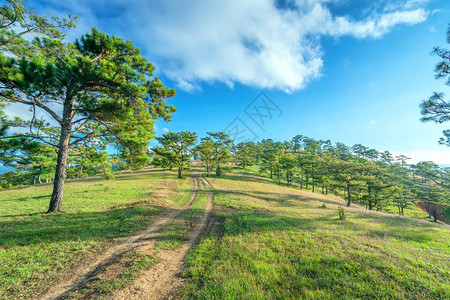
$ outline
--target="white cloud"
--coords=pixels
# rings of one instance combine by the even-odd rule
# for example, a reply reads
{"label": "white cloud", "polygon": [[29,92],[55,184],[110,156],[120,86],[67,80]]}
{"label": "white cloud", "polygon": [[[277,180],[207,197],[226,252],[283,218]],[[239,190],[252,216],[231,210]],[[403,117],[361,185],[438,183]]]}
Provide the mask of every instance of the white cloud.
{"label": "white cloud", "polygon": [[[388,2],[383,9],[373,9],[367,17],[357,21],[346,15],[334,15],[327,5],[331,2],[335,5],[343,1],[329,0],[287,0],[288,5],[282,8],[277,7],[274,0],[209,0],[187,1],[180,0],[156,1],[130,1],[125,7],[122,1],[116,0],[107,1],[68,0],[63,3],[53,0],[56,6],[66,5],[66,9],[81,16],[81,28],[85,28],[87,23],[94,25],[103,24],[104,29],[122,34],[143,46],[144,51],[168,77],[177,82],[180,88],[187,90],[199,89],[203,82],[223,82],[231,87],[237,83],[263,88],[274,88],[289,92],[303,88],[312,80],[320,77],[323,64],[323,52],[321,48],[320,38],[324,36],[340,37],[349,35],[358,38],[380,38],[397,25],[405,24],[409,25],[423,22],[429,14],[422,6],[428,0],[412,0]],[[107,7],[111,15],[106,16],[98,11]]]}
{"label": "white cloud", "polygon": [[392,154],[396,156],[401,154],[406,155],[406,156],[411,158],[412,159],[407,162],[410,163],[417,163],[421,161],[432,161],[437,164],[444,165],[450,165],[450,149],[441,150],[427,150],[423,151],[399,152],[392,152]]}

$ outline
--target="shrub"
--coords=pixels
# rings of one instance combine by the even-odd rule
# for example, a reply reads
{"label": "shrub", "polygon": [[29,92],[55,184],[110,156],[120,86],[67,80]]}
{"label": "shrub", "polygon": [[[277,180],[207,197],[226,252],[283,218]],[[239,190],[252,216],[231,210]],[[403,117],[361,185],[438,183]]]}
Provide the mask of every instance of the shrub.
{"label": "shrub", "polygon": [[339,219],[341,220],[345,220],[346,216],[344,209],[342,206],[340,206],[338,207],[338,211]]}

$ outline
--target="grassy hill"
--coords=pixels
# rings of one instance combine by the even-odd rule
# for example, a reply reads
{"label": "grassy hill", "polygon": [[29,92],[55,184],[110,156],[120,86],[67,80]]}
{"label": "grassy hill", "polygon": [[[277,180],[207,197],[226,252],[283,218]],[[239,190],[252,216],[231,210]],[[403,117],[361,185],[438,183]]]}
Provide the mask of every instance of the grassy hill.
{"label": "grassy hill", "polygon": [[83,258],[110,245],[121,238],[147,226],[164,208],[176,208],[188,201],[191,187],[188,178],[177,180],[172,172],[158,171],[149,169],[115,176],[116,180],[108,181],[98,177],[69,181],[66,187],[63,208],[66,212],[47,215],[42,213],[47,209],[52,189],[51,184],[18,189],[0,191],[0,299],[34,298],[50,283],[56,281],[70,273],[71,266]]}
{"label": "grassy hill", "polygon": [[209,179],[215,188],[215,224],[212,230],[189,255],[184,273],[189,279],[181,294],[187,298],[220,299],[245,298],[249,299],[262,298],[281,299],[304,298],[308,299],[367,298],[425,299],[450,299],[450,230],[448,226],[396,217],[394,215],[371,212],[359,207],[344,208],[347,218],[342,222],[338,217],[338,205],[345,205],[342,199],[279,186],[264,178],[247,174],[235,174]]}
{"label": "grassy hill", "polygon": [[[187,256],[183,274],[187,280],[177,296],[185,298],[219,299],[292,298],[325,299],[330,298],[373,298],[450,299],[450,230],[449,226],[368,211],[356,205],[345,209],[346,219],[342,221],[338,218],[338,206],[345,204],[341,198],[317,194],[277,185],[268,179],[249,173],[236,172],[220,177],[207,178],[213,186],[214,198],[214,224],[211,229]],[[175,172],[147,169],[142,171],[121,174],[113,181],[94,178],[70,181],[67,185],[63,207],[66,212],[48,215],[42,214],[47,208],[52,186],[46,185],[0,192],[0,299],[33,298],[51,284],[63,278],[78,261],[134,232],[147,226],[164,209],[181,207],[190,198],[191,188],[188,178],[177,180]],[[152,268],[152,263],[141,263],[141,268]]]}

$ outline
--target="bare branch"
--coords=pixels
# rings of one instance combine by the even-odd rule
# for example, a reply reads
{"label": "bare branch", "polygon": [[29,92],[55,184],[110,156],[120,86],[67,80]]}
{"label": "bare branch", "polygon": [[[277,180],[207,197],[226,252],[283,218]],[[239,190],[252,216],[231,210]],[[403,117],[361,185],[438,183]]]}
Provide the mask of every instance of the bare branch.
{"label": "bare branch", "polygon": [[20,103],[28,105],[35,105],[41,108],[52,116],[57,122],[61,124],[62,122],[62,120],[60,116],[48,107],[41,102],[36,100],[33,102],[34,101],[29,101],[23,100],[19,98],[2,93],[0,93],[0,97],[3,97],[10,100]]}

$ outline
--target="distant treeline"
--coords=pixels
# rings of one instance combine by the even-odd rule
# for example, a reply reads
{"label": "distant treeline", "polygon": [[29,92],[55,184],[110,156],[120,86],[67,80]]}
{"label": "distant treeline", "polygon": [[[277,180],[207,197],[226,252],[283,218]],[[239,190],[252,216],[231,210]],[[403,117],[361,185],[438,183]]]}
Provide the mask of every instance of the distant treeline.
{"label": "distant treeline", "polygon": [[364,204],[369,210],[383,211],[394,206],[400,215],[404,215],[404,209],[414,204],[426,210],[433,220],[450,220],[450,168],[441,168],[430,160],[409,165],[410,158],[403,155],[394,156],[388,151],[379,151],[360,144],[349,146],[339,142],[334,143],[329,140],[318,140],[298,134],[289,141],[278,142],[271,139],[266,139],[259,142],[243,142],[236,144],[224,132],[210,133],[196,145],[197,134],[189,132],[169,133],[158,139],[162,145],[152,149],[153,164],[166,168],[178,168],[178,176],[182,177],[183,170],[189,167],[192,156],[203,161],[207,177],[213,170],[218,177],[232,167],[246,168],[255,164],[259,165],[259,173],[268,175],[279,183],[326,194],[331,193],[343,196],[346,200],[349,207],[353,201]]}

